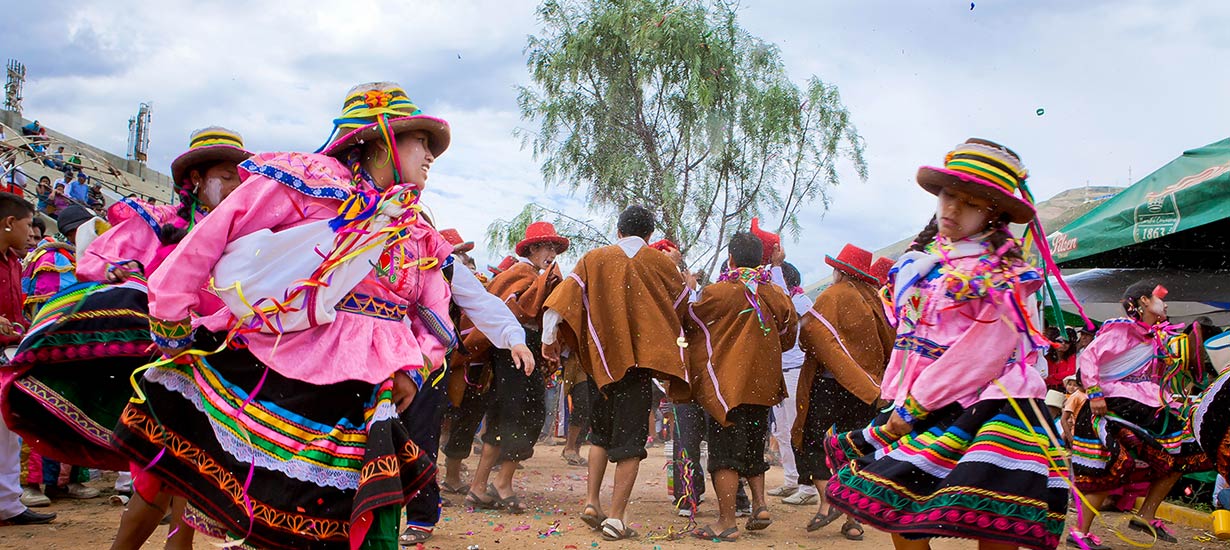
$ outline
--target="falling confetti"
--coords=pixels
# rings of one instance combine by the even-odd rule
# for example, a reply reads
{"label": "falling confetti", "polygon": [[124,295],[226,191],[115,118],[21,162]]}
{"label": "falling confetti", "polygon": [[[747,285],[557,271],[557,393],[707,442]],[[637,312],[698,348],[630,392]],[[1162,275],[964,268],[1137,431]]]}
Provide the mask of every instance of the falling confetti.
{"label": "falling confetti", "polygon": [[1036,115],[1038,116],[1042,116],[1045,114],[1045,110],[1042,108],[1038,108],[1036,111]]}
{"label": "falling confetti", "polygon": [[971,2],[970,7],[971,12],[974,8],[975,7],[975,3],[973,2]]}

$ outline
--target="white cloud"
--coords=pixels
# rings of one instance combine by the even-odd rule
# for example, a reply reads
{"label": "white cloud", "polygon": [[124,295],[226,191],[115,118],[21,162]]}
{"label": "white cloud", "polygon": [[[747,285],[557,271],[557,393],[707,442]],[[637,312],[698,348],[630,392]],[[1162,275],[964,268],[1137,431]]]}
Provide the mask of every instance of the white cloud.
{"label": "white cloud", "polygon": [[[867,142],[871,181],[862,184],[847,173],[826,216],[814,205],[805,212],[803,239],[789,248],[808,282],[828,273],[822,259],[850,240],[873,250],[920,229],[934,202],[912,182],[918,165],[938,163],[952,145],[972,135],[1000,140],[1020,152],[1031,171],[1035,194],[1042,198],[1084,183],[1126,185],[1129,171],[1138,179],[1187,149],[1226,137],[1230,74],[1221,68],[1230,51],[1223,34],[1230,23],[1230,4],[1195,1],[977,2],[972,12],[965,3],[874,0],[852,3],[766,0],[745,4],[740,17],[751,32],[779,45],[787,65],[798,82],[813,73],[838,86]],[[511,133],[521,122],[515,104],[515,84],[528,80],[521,55],[526,35],[537,32],[533,1],[299,2],[101,2],[68,4],[54,1],[19,6],[19,15],[0,25],[0,51],[12,52],[30,67],[25,111],[51,127],[119,153],[126,147],[126,122],[141,101],[154,102],[151,166],[163,171],[184,146],[190,129],[219,123],[241,131],[255,150],[313,149],[323,142],[345,89],[368,80],[399,80],[426,112],[446,117],[454,126],[453,148],[436,165],[427,197],[438,219],[479,243],[490,219],[514,215],[527,200],[544,194],[538,166]],[[41,34],[43,46],[30,45],[12,25],[15,20]],[[551,199],[552,203],[583,210],[582,201]]]}

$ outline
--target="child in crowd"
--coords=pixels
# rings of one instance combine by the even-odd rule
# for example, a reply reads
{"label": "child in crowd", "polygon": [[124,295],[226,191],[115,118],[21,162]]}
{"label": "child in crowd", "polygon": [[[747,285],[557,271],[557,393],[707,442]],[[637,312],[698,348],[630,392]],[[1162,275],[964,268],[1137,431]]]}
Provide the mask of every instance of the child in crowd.
{"label": "child in crowd", "polygon": [[[1092,343],[1077,358],[1079,378],[1088,393],[1088,402],[1075,416],[1072,464],[1076,485],[1085,494],[1087,506],[1100,508],[1110,491],[1141,481],[1151,482],[1138,516],[1131,518],[1128,525],[1130,529],[1156,534],[1159,540],[1174,543],[1178,538],[1155,514],[1164,497],[1183,474],[1213,469],[1213,464],[1169,403],[1171,392],[1163,390],[1165,367],[1176,360],[1169,348],[1170,341],[1183,327],[1167,323],[1166,288],[1152,281],[1141,281],[1128,287],[1121,303],[1128,317],[1106,321]],[[1095,550],[1106,548],[1097,536],[1089,532],[1094,515],[1086,510],[1070,538]]]}
{"label": "child in crowd", "polygon": [[840,467],[825,494],[835,507],[876,528],[890,532],[897,550],[929,549],[931,537],[975,538],[983,549],[1013,546],[1050,550],[1058,545],[1065,521],[1068,498],[1066,470],[1051,459],[1061,453],[1057,442],[1038,439],[1052,423],[1043,400],[1047,390],[1040,373],[1033,366],[1046,343],[1029,314],[1029,301],[1043,283],[1040,274],[1024,261],[1022,249],[1008,229],[1008,223],[1033,223],[1036,211],[1025,185],[1027,173],[1017,155],[1003,145],[972,138],[946,155],[944,167],[921,167],[917,183],[938,198],[935,217],[896,264],[883,291],[892,323],[896,325],[896,339],[879,396],[894,405],[864,430],[835,435],[827,440],[829,461]]}
{"label": "child in crowd", "polygon": [[[533,448],[544,423],[546,412],[544,374],[555,367],[518,364],[508,350],[495,349],[490,351],[489,364],[494,379],[491,398],[486,412],[488,425],[483,437],[484,449],[465,502],[475,508],[496,508],[519,514],[526,511],[513,490],[513,478],[520,462],[533,456]],[[492,280],[487,290],[504,300],[524,327],[529,349],[539,349],[542,304],[562,278],[555,260],[557,255],[567,250],[570,241],[556,233],[553,225],[546,222],[536,222],[527,226],[524,237],[515,248],[521,260]],[[489,477],[497,464],[501,467],[492,485],[488,486]],[[480,344],[474,343],[476,351]]]}

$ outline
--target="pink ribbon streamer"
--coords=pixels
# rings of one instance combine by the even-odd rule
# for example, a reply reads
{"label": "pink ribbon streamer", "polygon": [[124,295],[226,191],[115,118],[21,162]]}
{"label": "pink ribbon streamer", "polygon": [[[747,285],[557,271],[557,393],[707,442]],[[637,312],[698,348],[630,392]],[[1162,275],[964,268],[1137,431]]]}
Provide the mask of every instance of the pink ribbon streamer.
{"label": "pink ribbon streamer", "polygon": [[592,321],[591,311],[587,294],[587,288],[585,284],[575,272],[570,274],[569,277],[575,280],[581,288],[583,306],[586,313],[586,319],[589,333],[597,348],[604,371],[608,378],[615,380],[609,368],[602,345]]}

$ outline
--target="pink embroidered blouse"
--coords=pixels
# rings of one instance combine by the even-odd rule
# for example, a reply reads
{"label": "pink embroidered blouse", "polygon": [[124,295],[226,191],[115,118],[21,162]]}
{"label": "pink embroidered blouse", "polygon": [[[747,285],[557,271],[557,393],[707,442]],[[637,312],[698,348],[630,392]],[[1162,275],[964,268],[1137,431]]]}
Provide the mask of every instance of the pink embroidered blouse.
{"label": "pink embroidered blouse", "polygon": [[[881,398],[901,406],[909,395],[925,410],[932,411],[953,403],[966,407],[987,399],[1004,399],[1004,392],[993,382],[998,380],[1013,398],[1043,398],[1047,391],[1041,374],[1032,366],[1037,360],[1037,351],[1025,334],[1016,305],[1006,302],[1011,296],[1000,294],[958,300],[947,291],[944,282],[946,269],[936,256],[915,252],[903,256],[894,268],[894,282],[885,291],[895,294],[892,307],[886,306],[889,319],[897,328],[897,338],[881,385]],[[986,249],[978,243],[965,242],[950,254],[951,268],[967,272],[976,266]],[[1028,297],[1043,285],[1039,275],[1022,263],[1016,270],[1011,292]]]}
{"label": "pink embroidered blouse", "polygon": [[[245,333],[248,348],[260,361],[284,376],[320,385],[350,380],[379,383],[397,371],[419,369],[427,362],[435,367],[443,364],[445,347],[419,318],[417,306],[429,307],[439,319],[447,319],[450,290],[438,267],[426,271],[394,266],[395,283],[372,272],[352,293],[407,309],[408,315],[397,319],[339,310],[334,322],[287,334]],[[150,280],[151,316],[165,320],[183,320],[198,304],[198,289],[209,280],[211,272],[229,242],[262,229],[277,231],[336,216],[340,203],[351,191],[350,171],[337,160],[323,155],[295,153],[262,153],[239,166],[245,182],[204,219],[166,259],[171,268],[157,271]],[[436,257],[442,266],[453,247],[421,218],[411,229],[406,252],[412,258]],[[216,313],[193,323],[212,331],[230,330],[237,319],[225,305]]]}
{"label": "pink embroidered blouse", "polygon": [[[1152,334],[1147,326],[1130,319],[1120,318],[1106,321],[1092,342],[1077,356],[1077,369],[1082,382],[1091,392],[1100,387],[1103,397],[1117,397],[1131,399],[1151,407],[1161,407],[1160,376],[1156,368],[1157,359],[1154,355],[1154,343]],[[1115,368],[1115,363],[1123,364],[1121,368]]]}
{"label": "pink embroidered blouse", "polygon": [[[140,263],[147,277],[156,272],[175,248],[176,244],[163,244],[159,237],[162,224],[170,223],[178,227],[186,227],[188,223],[176,214],[177,207],[166,205],[152,207],[143,203],[129,203],[119,202],[108,210],[108,220],[114,226],[97,237],[78,258],[77,275],[79,281],[105,282],[107,274],[111,266],[134,261]],[[198,304],[192,313],[208,317],[222,307],[222,301],[205,286],[198,290]],[[201,213],[197,213],[198,222],[205,216]]]}

